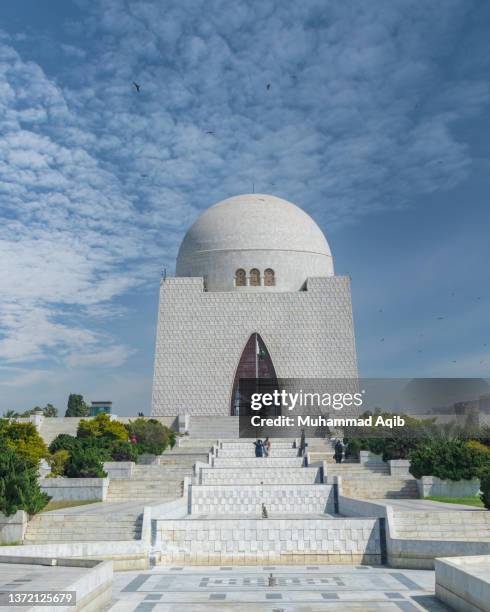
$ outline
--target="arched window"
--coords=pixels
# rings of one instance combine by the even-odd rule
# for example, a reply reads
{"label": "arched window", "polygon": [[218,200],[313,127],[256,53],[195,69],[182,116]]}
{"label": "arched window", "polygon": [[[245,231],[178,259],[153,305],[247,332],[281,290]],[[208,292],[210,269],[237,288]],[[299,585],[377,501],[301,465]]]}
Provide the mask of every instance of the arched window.
{"label": "arched window", "polygon": [[269,268],[264,271],[264,286],[274,286],[275,284],[275,275],[274,270],[273,270]]}
{"label": "arched window", "polygon": [[261,282],[260,275],[260,271],[257,269],[251,269],[250,272],[249,278],[249,282],[250,286],[260,286]]}
{"label": "arched window", "polygon": [[235,285],[238,286],[246,286],[246,273],[244,269],[237,269],[235,275]]}

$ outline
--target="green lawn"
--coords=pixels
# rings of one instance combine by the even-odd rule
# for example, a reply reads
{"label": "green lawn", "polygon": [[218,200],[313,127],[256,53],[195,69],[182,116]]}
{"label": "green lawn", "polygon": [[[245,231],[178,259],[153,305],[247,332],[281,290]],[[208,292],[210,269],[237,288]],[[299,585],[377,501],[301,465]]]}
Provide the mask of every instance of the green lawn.
{"label": "green lawn", "polygon": [[440,496],[428,496],[423,499],[453,504],[461,504],[468,505],[480,508],[485,508],[482,502],[478,496],[474,496],[457,498]]}
{"label": "green lawn", "polygon": [[80,500],[76,501],[51,501],[45,506],[41,512],[45,512],[55,510],[72,507],[85,505],[99,502],[101,500]]}

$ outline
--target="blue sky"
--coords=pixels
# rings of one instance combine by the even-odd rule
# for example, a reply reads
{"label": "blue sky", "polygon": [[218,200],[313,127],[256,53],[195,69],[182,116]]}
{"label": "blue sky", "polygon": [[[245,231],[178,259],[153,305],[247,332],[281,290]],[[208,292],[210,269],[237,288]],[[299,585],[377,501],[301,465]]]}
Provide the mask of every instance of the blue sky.
{"label": "blue sky", "polygon": [[[53,403],[63,410],[68,392],[82,392],[87,399],[113,399],[119,414],[149,413],[159,274],[164,265],[172,272],[177,248],[187,227],[203,209],[225,197],[254,190],[284,197],[305,208],[323,228],[332,249],[337,273],[351,275],[360,373],[364,376],[490,376],[489,286],[490,86],[490,4],[484,0],[377,0],[371,3],[352,0],[261,1],[232,3],[221,0],[49,0],[21,0],[0,4],[0,411]],[[142,86],[139,95],[132,85],[133,79]]]}

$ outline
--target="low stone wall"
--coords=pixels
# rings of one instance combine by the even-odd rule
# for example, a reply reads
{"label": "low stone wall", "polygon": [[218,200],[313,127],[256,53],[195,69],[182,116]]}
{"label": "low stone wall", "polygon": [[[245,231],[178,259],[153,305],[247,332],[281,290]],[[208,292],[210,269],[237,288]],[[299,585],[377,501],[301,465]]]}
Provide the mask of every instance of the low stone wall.
{"label": "low stone wall", "polygon": [[67,501],[96,500],[103,501],[106,499],[109,485],[109,478],[40,478],[39,483],[42,490],[52,497],[52,501]]}
{"label": "low stone wall", "polygon": [[250,468],[246,470],[240,470],[236,468],[205,468],[201,469],[201,484],[207,485],[216,484],[229,484],[233,483],[241,485],[248,484],[308,484],[321,483],[321,472],[319,468],[286,467],[282,468],[278,467],[270,470],[266,470],[259,468]]}
{"label": "low stone wall", "polygon": [[56,558],[63,558],[85,560],[111,560],[115,570],[126,570],[147,569],[149,564],[149,544],[144,541],[111,541],[72,543],[33,544],[16,546],[1,546],[0,551],[0,557],[12,556],[19,557],[34,557],[44,561]]}
{"label": "low stone wall", "polygon": [[109,479],[127,479],[131,478],[133,471],[135,463],[128,461],[124,462],[123,461],[119,462],[106,462],[103,464],[103,468],[107,475]]}
{"label": "low stone wall", "polygon": [[381,556],[378,521],[374,519],[242,519],[238,521],[226,518],[209,520],[156,520],[156,538],[155,545],[161,552],[160,564],[223,565],[286,564],[328,563],[333,564],[380,564]]}
{"label": "low stone wall", "polygon": [[8,517],[1,513],[0,514],[0,544],[11,544],[21,542],[24,538],[28,518],[27,513],[22,510],[18,510],[16,513]]}
{"label": "low stone wall", "polygon": [[191,485],[191,514],[198,514],[220,515],[247,514],[261,516],[263,503],[270,517],[279,514],[321,514],[334,512],[334,498],[332,485],[270,485],[266,486],[258,485],[238,485]]}
{"label": "low stone wall", "polygon": [[435,565],[436,579],[435,589],[437,598],[454,610],[461,612],[481,612],[490,609],[490,555],[478,556],[436,559]]}
{"label": "low stone wall", "polygon": [[[74,567],[79,567],[80,571],[70,584],[63,584],[63,591],[76,591],[76,610],[82,612],[92,612],[103,609],[111,602],[112,596],[113,564],[109,561],[100,561],[85,559],[41,558],[34,556],[15,556],[5,555],[3,548],[0,552],[0,564],[24,564],[32,566],[43,566],[47,565],[61,567],[65,566]],[[56,582],[56,572],[54,568],[51,576],[49,571],[46,575],[47,585],[52,588]],[[55,609],[60,612],[68,612],[74,610],[74,606],[56,606]],[[28,610],[37,610],[42,608],[34,607],[29,607]]]}
{"label": "low stone wall", "polygon": [[480,483],[479,479],[453,481],[449,480],[442,480],[434,476],[424,476],[416,481],[419,492],[421,498],[429,496],[461,497],[476,496],[480,489]]}

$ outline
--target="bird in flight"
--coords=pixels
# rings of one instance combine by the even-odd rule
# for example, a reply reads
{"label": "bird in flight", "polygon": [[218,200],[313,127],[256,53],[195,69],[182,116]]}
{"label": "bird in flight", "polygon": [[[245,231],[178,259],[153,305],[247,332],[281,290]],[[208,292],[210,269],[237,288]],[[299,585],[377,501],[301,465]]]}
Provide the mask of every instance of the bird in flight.
{"label": "bird in flight", "polygon": [[138,93],[139,93],[140,89],[141,86],[136,82],[134,80],[132,83]]}
{"label": "bird in flight", "polygon": [[436,318],[439,320],[442,320],[446,317],[440,316]]}
{"label": "bird in flight", "polygon": [[270,90],[271,85],[269,82],[266,86],[266,89],[269,90]]}
{"label": "bird in flight", "polygon": [[206,131],[206,134],[214,135],[215,133],[214,131],[208,130],[210,131]]}
{"label": "bird in flight", "polygon": [[384,337],[380,339],[380,342],[384,342],[385,338]]}

